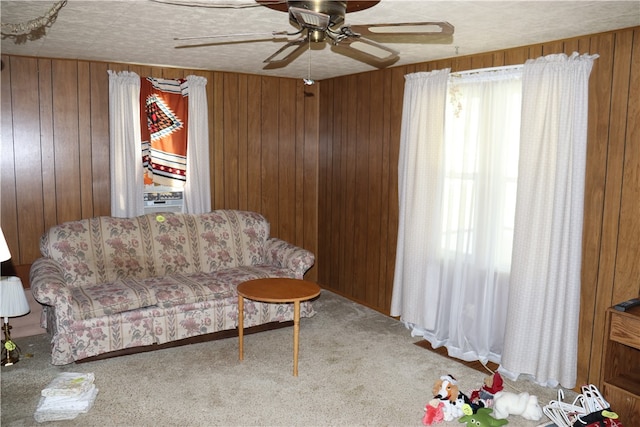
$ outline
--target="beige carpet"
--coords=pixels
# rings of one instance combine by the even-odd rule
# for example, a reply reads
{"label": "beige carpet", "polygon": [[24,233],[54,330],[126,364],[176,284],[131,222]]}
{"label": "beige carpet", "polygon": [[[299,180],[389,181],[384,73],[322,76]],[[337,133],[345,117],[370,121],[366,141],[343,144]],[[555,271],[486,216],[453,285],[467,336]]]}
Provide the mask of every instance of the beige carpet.
{"label": "beige carpet", "polygon": [[[482,386],[484,374],[414,345],[416,341],[400,322],[324,290],[316,302],[317,316],[301,320],[299,377],[292,377],[292,327],[245,336],[245,360],[238,361],[237,339],[233,338],[88,363],[55,367],[49,364],[47,337],[43,335],[16,339],[24,353],[33,353],[33,358],[23,358],[16,366],[2,367],[1,422],[2,427],[40,425],[33,418],[41,390],[60,372],[93,372],[99,392],[92,410],[73,420],[45,423],[54,426],[406,426],[422,426],[423,407],[431,397],[432,384],[442,375],[451,374],[457,378],[464,392]],[[512,384],[519,390],[528,391],[538,396],[543,404],[556,397],[556,391],[521,381],[514,384],[507,382],[507,390]],[[509,426],[537,426],[544,422],[530,422],[514,415],[509,417]],[[461,425],[456,420],[440,426]]]}

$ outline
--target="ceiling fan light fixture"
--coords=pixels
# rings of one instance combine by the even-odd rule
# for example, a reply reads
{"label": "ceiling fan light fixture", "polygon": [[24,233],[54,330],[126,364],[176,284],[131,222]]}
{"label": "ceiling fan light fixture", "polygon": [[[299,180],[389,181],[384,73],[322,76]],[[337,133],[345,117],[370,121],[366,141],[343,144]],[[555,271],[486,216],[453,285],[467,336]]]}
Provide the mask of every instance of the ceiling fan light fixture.
{"label": "ceiling fan light fixture", "polygon": [[316,30],[325,31],[329,26],[330,20],[330,16],[326,14],[312,11],[303,8],[291,7],[290,11],[294,18],[303,28],[307,28],[312,30]]}
{"label": "ceiling fan light fixture", "polygon": [[324,31],[316,30],[308,30],[308,36],[307,34],[308,39],[312,42],[320,42],[324,41],[327,35],[328,34]]}

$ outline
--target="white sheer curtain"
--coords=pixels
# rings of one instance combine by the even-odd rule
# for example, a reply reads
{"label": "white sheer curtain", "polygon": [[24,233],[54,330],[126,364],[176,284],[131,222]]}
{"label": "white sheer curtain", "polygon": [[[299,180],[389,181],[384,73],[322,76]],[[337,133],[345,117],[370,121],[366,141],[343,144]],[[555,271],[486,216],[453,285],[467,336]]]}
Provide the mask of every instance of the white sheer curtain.
{"label": "white sheer curtain", "polygon": [[399,230],[391,314],[400,317],[416,335],[422,335],[436,346],[445,345],[453,356],[468,360],[491,360],[501,363],[500,371],[513,380],[523,375],[548,386],[574,387],[576,379],[581,256],[589,75],[597,55],[559,54],[528,61],[522,69],[522,82],[507,72],[450,80],[445,132],[442,128],[443,93],[446,82],[442,72],[411,74],[406,81],[399,164]]}
{"label": "white sheer curtain", "polygon": [[183,211],[196,214],[211,211],[211,203],[209,161],[208,107],[206,89],[207,79],[201,76],[189,75],[187,79],[189,95],[188,100],[189,118],[187,142],[187,164],[186,169],[187,179],[184,189],[184,200]]}
{"label": "white sheer curtain", "polygon": [[[144,214],[144,204],[143,200],[144,188],[140,124],[140,77],[134,72],[116,72],[109,70],[110,157],[111,183],[111,215],[118,217],[132,217]],[[208,111],[206,88],[207,79],[203,77],[191,75],[187,77],[189,118],[187,141],[187,181],[184,188],[184,200],[183,211],[190,213],[201,213],[210,211],[211,207],[210,193]]]}
{"label": "white sheer curtain", "polygon": [[576,382],[583,212],[584,182],[586,159],[588,95],[588,80],[596,55],[579,55],[575,53],[570,57],[560,53],[528,61],[524,66],[522,123],[518,189],[508,314],[508,323],[505,335],[505,345],[500,370],[508,377],[528,376],[539,383],[551,386],[561,385],[572,389]]}
{"label": "white sheer curtain", "polygon": [[[403,312],[401,318],[411,326],[413,335],[423,336],[436,347],[446,346],[450,355],[466,360],[499,361],[503,343],[507,301],[517,175],[521,90],[521,70],[509,69],[451,76],[449,86],[444,136],[440,141],[413,139],[413,145],[431,144],[432,155],[428,163],[421,162],[421,167],[429,170],[424,182],[417,181],[411,202],[422,199],[426,210],[424,214],[409,207],[409,214],[414,222],[428,221],[428,229],[415,228],[403,230],[402,239],[418,240],[429,247],[429,254],[419,254],[417,259],[402,257],[402,270],[409,268],[406,262],[419,266],[414,282],[398,280],[393,288],[421,289],[425,294],[408,303],[423,315],[411,319]],[[423,190],[434,186],[432,191]]]}
{"label": "white sheer curtain", "polygon": [[144,209],[143,198],[144,191],[140,123],[140,77],[134,72],[116,72],[109,70],[109,113],[110,147],[111,203],[111,215],[118,217],[133,217],[143,214]]}
{"label": "white sheer curtain", "polygon": [[440,287],[438,283],[439,269],[435,264],[438,256],[440,243],[439,228],[441,221],[441,213],[431,208],[438,204],[442,194],[442,155],[444,135],[444,116],[447,84],[449,69],[424,73],[417,73],[406,75],[399,158],[399,227],[391,311],[391,316],[400,316],[405,322],[432,327],[435,323],[435,307],[439,299]]}

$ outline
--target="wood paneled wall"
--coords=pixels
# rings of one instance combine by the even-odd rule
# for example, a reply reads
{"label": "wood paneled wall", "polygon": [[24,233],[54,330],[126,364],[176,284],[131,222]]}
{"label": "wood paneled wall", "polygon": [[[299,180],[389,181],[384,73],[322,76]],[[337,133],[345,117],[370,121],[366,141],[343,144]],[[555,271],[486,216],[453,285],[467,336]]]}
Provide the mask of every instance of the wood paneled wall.
{"label": "wood paneled wall", "polygon": [[389,314],[394,271],[398,216],[397,168],[405,74],[447,68],[454,71],[519,64],[542,55],[573,52],[598,54],[590,79],[588,150],[583,245],[582,291],[579,350],[578,384],[599,383],[604,334],[605,309],[617,302],[640,295],[640,138],[638,123],[640,116],[640,98],[636,94],[640,93],[640,27],[613,32],[407,66],[321,81],[319,164],[319,228],[318,257],[321,261],[317,279],[322,285]]}
{"label": "wood paneled wall", "polygon": [[[1,215],[1,225],[13,256],[12,263],[24,281],[28,278],[28,267],[39,255],[39,238],[48,227],[65,221],[110,214],[109,139],[108,100],[109,86],[108,71],[132,71],[143,77],[181,78],[191,74],[206,76],[210,123],[212,208],[253,210],[264,214],[271,222],[271,234],[317,253],[317,155],[319,99],[316,86],[307,87],[299,80],[229,73],[71,60],[2,56],[2,76]],[[306,276],[315,281],[317,267],[313,267]]]}
{"label": "wood paneled wall", "polygon": [[599,383],[604,333],[604,310],[614,303],[640,294],[640,137],[638,130],[640,99],[631,93],[640,93],[640,27],[603,34],[400,67],[326,80],[305,88],[299,80],[132,65],[2,56],[1,225],[14,255],[13,264],[28,266],[38,255],[38,237],[48,226],[71,219],[109,214],[108,70],[131,70],[142,76],[173,78],[194,74],[206,76],[210,110],[212,207],[257,210],[272,222],[272,234],[314,251],[317,263],[308,276],[326,287],[388,314],[394,273],[398,213],[397,190],[397,166],[405,73],[450,68],[454,71],[515,64],[550,53],[599,53],[590,80],[589,127],[584,228],[578,383]]}

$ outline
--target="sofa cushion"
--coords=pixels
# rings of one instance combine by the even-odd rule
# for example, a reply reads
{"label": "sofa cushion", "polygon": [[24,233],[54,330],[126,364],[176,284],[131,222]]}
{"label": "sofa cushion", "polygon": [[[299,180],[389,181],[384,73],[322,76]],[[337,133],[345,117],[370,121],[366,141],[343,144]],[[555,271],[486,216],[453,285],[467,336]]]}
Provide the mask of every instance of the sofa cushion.
{"label": "sofa cushion", "polygon": [[42,255],[58,262],[63,270],[65,281],[72,286],[93,286],[127,277],[143,278],[202,272],[210,272],[247,265],[256,265],[265,263],[265,243],[269,238],[269,222],[261,215],[254,212],[230,210],[219,210],[197,215],[178,213],[148,214],[132,218],[99,217],[67,222],[50,228],[41,238],[40,247]]}
{"label": "sofa cushion", "polygon": [[234,295],[234,285],[227,283],[219,284],[213,282],[213,275],[209,273],[194,273],[192,274],[177,274],[161,277],[150,278],[146,280],[147,285],[151,288],[157,301],[157,306],[165,308],[185,304],[201,302],[216,299],[224,299]]}
{"label": "sofa cushion", "polygon": [[219,210],[193,217],[193,229],[196,229],[197,239],[199,243],[200,251],[199,258],[203,261],[198,271],[212,272],[238,267],[263,264],[265,256],[265,243],[269,237],[269,224],[263,216],[254,212],[227,210]]}
{"label": "sofa cushion", "polygon": [[236,289],[237,285],[248,280],[272,277],[288,277],[295,278],[294,274],[289,270],[270,265],[259,265],[230,268],[211,273],[202,272],[187,274],[180,273],[161,277],[152,277],[144,279],[139,279],[131,277],[108,283],[72,288],[73,310],[75,319],[84,320],[105,315],[110,315],[152,306],[168,308],[180,305],[215,300],[222,300],[237,296]]}
{"label": "sofa cushion", "polygon": [[230,268],[210,273],[177,274],[169,276],[145,279],[145,283],[154,289],[158,307],[166,308],[210,300],[220,300],[237,296],[236,287],[241,283],[248,280],[271,277],[293,277],[289,271],[270,265],[261,265],[259,266],[247,266]]}
{"label": "sofa cushion", "polygon": [[93,285],[87,285],[80,287],[71,288],[72,302],[74,317],[79,320],[85,320],[105,315],[109,315],[156,305],[157,301],[155,293],[148,286],[144,280],[131,277],[112,282]]}

